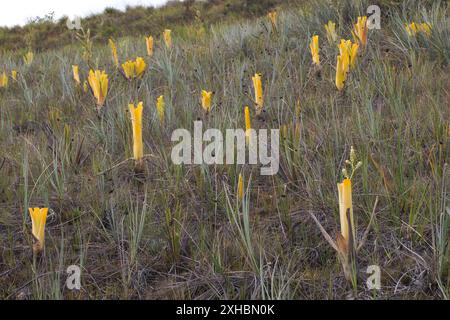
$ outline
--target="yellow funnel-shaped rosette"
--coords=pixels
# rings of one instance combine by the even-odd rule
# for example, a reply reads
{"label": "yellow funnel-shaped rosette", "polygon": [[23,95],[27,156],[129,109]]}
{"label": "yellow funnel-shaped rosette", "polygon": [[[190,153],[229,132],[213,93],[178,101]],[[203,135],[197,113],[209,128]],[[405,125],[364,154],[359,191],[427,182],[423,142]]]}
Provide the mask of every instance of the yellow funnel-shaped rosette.
{"label": "yellow funnel-shaped rosette", "polygon": [[88,81],[93,93],[93,94],[97,101],[97,105],[100,107],[104,105],[106,97],[108,90],[108,76],[105,71],[95,70],[97,71],[90,70],[88,78]]}
{"label": "yellow funnel-shaped rosette", "polygon": [[204,90],[203,89],[201,93],[202,97],[202,108],[206,111],[204,112],[209,113],[211,109],[211,102],[212,94],[214,93]]}
{"label": "yellow funnel-shaped rosette", "polygon": [[34,252],[39,252],[43,250],[45,242],[45,226],[48,212],[48,208],[29,208],[29,211],[32,222],[32,233],[36,241],[35,245],[33,247]]}

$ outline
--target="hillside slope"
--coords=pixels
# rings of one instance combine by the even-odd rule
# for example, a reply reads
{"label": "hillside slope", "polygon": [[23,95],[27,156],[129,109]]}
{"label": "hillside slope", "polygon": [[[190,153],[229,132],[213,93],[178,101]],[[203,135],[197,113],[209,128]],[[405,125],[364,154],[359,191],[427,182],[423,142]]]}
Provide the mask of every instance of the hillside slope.
{"label": "hillside slope", "polygon": [[[143,56],[148,68],[138,80],[126,80],[120,67],[116,69],[109,45],[94,38],[91,52],[86,38],[56,50],[35,51],[32,63],[24,63],[21,51],[9,51],[0,55],[1,67],[8,76],[15,69],[18,77],[0,89],[0,176],[0,297],[10,299],[111,299],[115,298],[168,299],[343,299],[351,297],[362,299],[448,299],[450,284],[448,275],[449,167],[450,142],[448,8],[444,2],[423,8],[421,1],[409,1],[408,6],[383,6],[381,30],[369,30],[366,48],[362,44],[342,90],[336,89],[335,78],[339,39],[353,39],[351,31],[358,17],[365,14],[368,3],[316,1],[306,6],[279,11],[274,25],[265,17],[218,23],[202,29],[189,25],[172,30],[172,45],[169,49],[156,31],[153,56],[148,57],[144,38],[132,33],[116,41],[119,64]],[[183,128],[194,133],[194,121],[202,120],[203,130],[245,128],[244,106],[250,106],[251,127],[257,129],[281,129],[279,173],[271,176],[260,176],[260,165],[175,165],[171,159],[173,130]],[[341,264],[314,219],[335,239],[341,232],[337,183],[343,181],[343,168],[352,173],[345,160],[353,160],[352,145],[361,164],[351,177],[356,238],[361,247],[355,258],[358,269],[350,282],[346,280]],[[33,255],[29,207],[49,207],[45,233],[45,253]],[[128,104],[143,101],[143,161],[134,163],[133,133]],[[98,107],[91,91],[82,88],[91,68],[106,71],[109,81],[105,105]],[[81,291],[65,288],[66,268],[71,265],[81,266]],[[265,111],[257,117],[252,76],[261,73]],[[369,290],[366,285],[367,267],[374,264],[381,268],[381,290]],[[404,25],[413,21],[430,24],[433,31],[408,35]],[[309,46],[313,35],[319,35],[320,67],[313,65]],[[206,114],[201,103],[201,90],[213,91],[212,110]],[[337,39],[328,41],[324,25],[330,20],[336,22]],[[159,116],[156,101],[162,94],[165,101],[163,121]],[[73,80],[72,65],[79,65],[80,85]],[[243,200],[239,196],[239,173],[243,178]]]}
{"label": "hillside slope", "polygon": [[[92,15],[81,19],[81,26],[86,30],[90,29],[93,38],[99,43],[106,43],[109,38],[120,38],[131,34],[136,35],[160,34],[165,28],[175,29],[190,25],[197,27],[207,27],[214,23],[221,21],[233,22],[242,19],[258,17],[264,15],[270,10],[276,7],[288,7],[297,6],[306,2],[302,0],[229,0],[192,1],[169,1],[165,6],[158,8],[141,6],[129,7],[124,11],[108,8],[101,14]],[[47,16],[34,18],[25,26],[12,28],[0,27],[0,50],[21,50],[32,49],[36,51],[59,48],[74,41],[74,30],[68,29],[66,16],[56,20],[51,12]]]}

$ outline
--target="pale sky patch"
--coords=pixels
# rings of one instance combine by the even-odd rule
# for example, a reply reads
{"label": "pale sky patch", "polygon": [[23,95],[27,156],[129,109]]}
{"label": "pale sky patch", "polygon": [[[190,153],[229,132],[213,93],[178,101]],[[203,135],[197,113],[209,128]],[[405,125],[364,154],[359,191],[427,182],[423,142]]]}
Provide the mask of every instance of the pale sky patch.
{"label": "pale sky patch", "polygon": [[30,18],[35,18],[36,16],[43,17],[53,11],[55,19],[59,19],[63,16],[67,16],[72,19],[77,16],[84,17],[91,14],[100,13],[107,7],[112,7],[123,11],[127,5],[133,6],[137,5],[150,6],[160,6],[166,3],[168,0],[1,0],[0,7],[0,26],[4,26],[25,25]]}

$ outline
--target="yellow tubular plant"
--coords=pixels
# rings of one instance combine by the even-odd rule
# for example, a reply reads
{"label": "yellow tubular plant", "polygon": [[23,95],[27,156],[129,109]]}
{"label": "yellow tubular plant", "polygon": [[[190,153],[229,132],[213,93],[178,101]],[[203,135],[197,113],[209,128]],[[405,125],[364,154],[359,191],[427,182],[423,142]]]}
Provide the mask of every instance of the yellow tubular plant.
{"label": "yellow tubular plant", "polygon": [[415,22],[412,22],[412,23],[405,25],[405,28],[409,36],[415,36],[418,30],[417,26]]}
{"label": "yellow tubular plant", "polygon": [[111,53],[112,55],[113,61],[117,69],[119,66],[119,62],[118,58],[117,49],[115,42],[111,39],[109,39],[108,41],[111,49]]}
{"label": "yellow tubular plant", "polygon": [[326,31],[327,39],[330,43],[332,43],[336,42],[338,36],[336,32],[335,25],[335,23],[331,21],[327,21],[329,22],[324,26]]}
{"label": "yellow tubular plant", "polygon": [[347,75],[351,68],[355,68],[359,49],[359,42],[352,43],[351,40],[347,40],[341,39],[341,40],[338,46],[340,54],[337,58],[336,71],[336,86],[339,91],[343,90],[345,82],[347,79]]}
{"label": "yellow tubular plant", "polygon": [[148,56],[151,57],[153,56],[153,43],[154,41],[152,36],[147,36],[149,37],[145,37],[147,53]]}
{"label": "yellow tubular plant", "polygon": [[33,246],[33,250],[36,254],[40,252],[44,249],[45,239],[45,226],[48,212],[48,208],[29,208],[29,212],[32,222],[32,234],[37,242]]}
{"label": "yellow tubular plant", "polygon": [[143,75],[145,71],[147,66],[145,61],[142,57],[137,57],[135,61],[130,60],[125,62],[122,66],[124,73],[125,77],[129,80],[133,80],[134,79],[139,78]]}
{"label": "yellow tubular plant", "polygon": [[367,21],[367,16],[357,17],[357,23],[355,24],[352,32],[355,42],[360,42],[364,49],[366,47],[367,43],[368,30]]}
{"label": "yellow tubular plant", "polygon": [[142,76],[146,70],[147,66],[146,62],[145,61],[142,57],[137,57],[135,61],[135,65],[136,77],[138,78]]}
{"label": "yellow tubular plant", "polygon": [[161,126],[164,122],[165,112],[165,105],[164,96],[162,95],[158,97],[157,100],[156,106],[158,115],[160,122]]}
{"label": "yellow tubular plant", "polygon": [[[348,245],[350,238],[350,229],[353,236],[353,244],[355,239],[355,228],[353,215],[352,198],[352,186],[350,178],[345,178],[342,182],[337,184],[339,200],[339,210],[341,230],[341,234]],[[349,211],[349,220],[347,215],[347,211]],[[350,221],[350,226],[348,221]]]}
{"label": "yellow tubular plant", "polygon": [[245,111],[244,109],[245,117],[245,127],[246,131],[245,132],[247,143],[249,142],[250,136],[251,123],[250,118],[250,111],[248,106],[245,106]]}
{"label": "yellow tubular plant", "polygon": [[8,86],[8,77],[6,73],[7,72],[3,72],[0,76],[0,88],[7,88]]}
{"label": "yellow tubular plant", "polygon": [[405,28],[409,36],[411,37],[415,36],[420,32],[426,35],[426,36],[430,36],[431,34],[432,27],[431,26],[429,23],[424,23],[418,24],[420,23],[411,22],[413,23],[407,24],[406,23]]}
{"label": "yellow tubular plant", "polygon": [[[351,40],[347,40],[341,39],[341,40],[338,47],[339,47],[340,56],[348,58],[349,62],[350,62],[350,53],[352,45]],[[350,63],[349,63],[344,65],[346,74],[349,71]],[[343,61],[346,62],[347,60]]]}
{"label": "yellow tubular plant", "polygon": [[99,108],[103,106],[105,102],[108,90],[108,76],[105,71],[95,70],[97,71],[90,70],[88,78],[88,81],[91,88],[93,94],[96,99],[97,105]]}
{"label": "yellow tubular plant", "polygon": [[34,59],[34,53],[31,51],[30,51],[26,53],[23,57],[24,62],[26,65],[30,65],[33,61]]}
{"label": "yellow tubular plant", "polygon": [[244,196],[244,192],[243,179],[242,174],[239,174],[238,183],[238,198],[241,202],[242,201]]}
{"label": "yellow tubular plant", "polygon": [[319,37],[320,36],[316,35],[312,37],[310,44],[310,48],[313,64],[317,65],[315,66],[320,66],[319,46]]}
{"label": "yellow tubular plant", "polygon": [[359,45],[357,42],[351,45],[351,48],[349,53],[350,59],[350,68],[353,69],[355,68],[356,64],[356,60],[358,55]]}
{"label": "yellow tubular plant", "polygon": [[340,225],[341,232],[337,236],[336,243],[338,256],[343,268],[344,274],[346,279],[354,284],[356,283],[354,275],[355,275],[355,270],[354,261],[355,263],[354,255],[356,247],[355,244],[355,227],[353,218],[352,195],[352,187],[350,178],[345,178],[342,182],[337,184],[338,190]]}
{"label": "yellow tubular plant", "polygon": [[258,115],[260,114],[263,108],[264,103],[263,92],[261,77],[261,74],[255,73],[255,74],[252,78],[254,89],[255,98],[256,106],[256,111]]}
{"label": "yellow tubular plant", "polygon": [[429,36],[431,35],[432,28],[430,24],[428,23],[421,23],[419,27],[419,31],[420,31],[426,35]]}
{"label": "yellow tubular plant", "polygon": [[171,48],[172,47],[172,43],[171,30],[169,29],[165,29],[163,33],[163,37],[165,44],[167,48]]}
{"label": "yellow tubular plant", "polygon": [[130,79],[134,79],[136,74],[135,67],[135,62],[130,60],[122,64],[122,68],[124,72],[125,77],[130,80]]}
{"label": "yellow tubular plant", "polygon": [[350,152],[350,159],[345,161],[346,166],[341,170],[344,178],[341,182],[337,184],[338,194],[339,215],[340,225],[340,230],[335,241],[323,227],[319,221],[311,211],[310,215],[316,223],[327,242],[336,250],[339,259],[342,265],[345,277],[352,285],[355,291],[357,287],[357,269],[356,260],[357,254],[363,245],[374,217],[378,200],[378,197],[376,198],[370,222],[365,231],[362,238],[357,243],[356,226],[353,214],[352,185],[352,179],[356,170],[362,166],[362,162],[357,160],[356,152],[352,145]]}
{"label": "yellow tubular plant", "polygon": [[78,65],[72,65],[73,77],[74,80],[78,85],[81,84],[79,73],[79,69]]}
{"label": "yellow tubular plant", "polygon": [[131,116],[133,136],[133,156],[136,164],[141,164],[143,156],[143,150],[142,127],[142,123],[143,103],[140,101],[136,107],[134,104],[129,104],[129,108]]}
{"label": "yellow tubular plant", "polygon": [[207,114],[210,112],[211,108],[211,101],[212,95],[213,93],[209,91],[204,90],[203,89],[201,93],[202,97],[202,107]]}
{"label": "yellow tubular plant", "polygon": [[346,60],[348,60],[348,56],[347,55],[341,56],[343,55],[339,55],[337,58],[336,69],[336,77],[335,82],[336,86],[339,91],[343,90],[345,84],[346,76],[346,68],[347,70],[346,64]]}
{"label": "yellow tubular plant", "polygon": [[275,29],[276,31],[277,27],[277,13],[276,11],[272,11],[268,13],[267,16],[269,19],[274,30]]}

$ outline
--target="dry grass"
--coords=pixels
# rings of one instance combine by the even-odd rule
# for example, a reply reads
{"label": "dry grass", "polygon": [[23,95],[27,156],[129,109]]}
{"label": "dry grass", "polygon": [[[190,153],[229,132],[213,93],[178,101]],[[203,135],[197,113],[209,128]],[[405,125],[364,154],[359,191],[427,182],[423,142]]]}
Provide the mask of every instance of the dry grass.
{"label": "dry grass", "polygon": [[[448,8],[444,2],[424,9],[412,0],[407,7],[383,7],[382,29],[369,32],[369,43],[341,94],[334,87],[334,66],[338,47],[327,43],[323,26],[329,19],[337,22],[339,36],[350,38],[351,23],[364,12],[365,5],[328,5],[324,0],[300,10],[279,12],[278,31],[273,33],[267,18],[233,25],[215,24],[200,38],[186,31],[173,34],[173,50],[167,50],[158,42],[147,72],[134,88],[114,68],[107,45],[94,45],[94,65],[109,72],[110,88],[103,118],[98,118],[92,96],[76,87],[71,77],[71,64],[79,64],[83,79],[89,71],[78,45],[38,54],[31,66],[25,66],[14,52],[1,55],[2,68],[19,70],[19,80],[0,92],[0,297],[10,299],[92,299],[109,298],[174,299],[342,299],[350,296],[365,299],[379,298],[444,299],[449,297],[448,263],[449,179],[449,51]],[[257,120],[252,108],[252,125],[257,128],[275,128],[300,120],[300,139],[289,138],[281,142],[281,171],[275,176],[260,176],[258,166],[175,166],[170,159],[172,131],[177,128],[193,129],[193,121],[201,117],[205,128],[244,128],[244,105],[252,105],[252,74],[262,72],[266,110],[264,119]],[[373,226],[358,257],[359,279],[356,293],[347,285],[336,257],[308,213],[313,213],[332,236],[338,231],[337,181],[352,144],[364,164],[354,178],[354,210],[360,236],[369,221],[375,199],[379,198]],[[144,152],[153,155],[145,159],[145,176],[136,176],[133,170],[132,149],[128,102],[144,101]],[[31,226],[27,211],[30,206],[47,206],[52,210],[47,222],[45,255],[33,260]],[[129,37],[117,41],[120,61],[146,55],[144,39]],[[432,37],[408,38],[402,24],[412,21],[429,21],[433,27]],[[73,263],[82,266],[82,291],[70,291],[65,288],[66,268]],[[382,271],[382,290],[369,292],[365,285],[367,265],[378,264]],[[308,45],[312,34],[319,34],[322,69],[319,74],[312,69]],[[236,207],[236,190],[240,171],[244,174],[248,194],[244,211]],[[212,113],[205,118],[200,103],[201,89],[214,91]],[[166,102],[166,125],[160,126],[155,106],[156,98],[163,94]],[[300,104],[300,118],[296,118],[297,100]]]}

